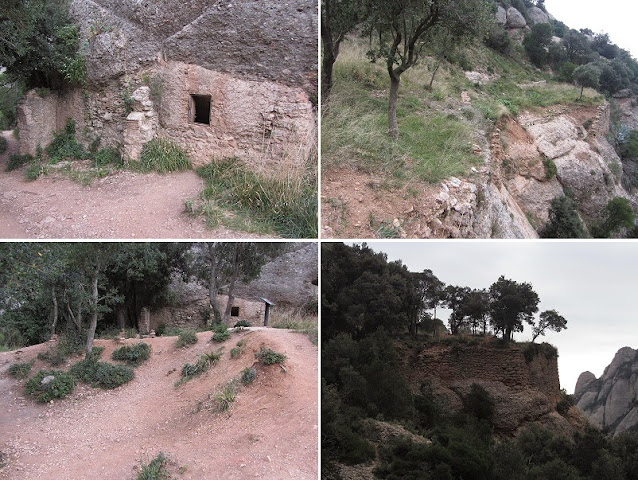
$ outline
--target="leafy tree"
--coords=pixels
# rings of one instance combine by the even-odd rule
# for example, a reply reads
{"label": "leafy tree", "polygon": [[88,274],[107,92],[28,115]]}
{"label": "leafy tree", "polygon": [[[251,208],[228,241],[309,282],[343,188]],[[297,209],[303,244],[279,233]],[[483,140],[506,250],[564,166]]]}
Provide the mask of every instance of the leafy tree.
{"label": "leafy tree", "polygon": [[533,327],[533,332],[532,343],[539,335],[544,335],[546,330],[552,330],[558,332],[566,328],[567,320],[556,312],[555,310],[548,310],[541,313],[538,324]]}
{"label": "leafy tree", "polygon": [[621,197],[617,197],[609,201],[605,209],[605,218],[601,223],[593,228],[594,237],[599,238],[607,238],[618,231],[621,228],[631,229],[634,225],[636,215],[630,203],[627,199]]}
{"label": "leafy tree", "polygon": [[448,320],[451,334],[457,335],[462,328],[467,325],[467,319],[463,308],[471,291],[469,287],[464,287],[448,285],[445,289],[444,305],[452,311]]}
{"label": "leafy tree", "polygon": [[533,25],[531,32],[525,36],[523,44],[529,57],[533,64],[540,68],[544,67],[547,63],[548,59],[548,49],[552,43],[552,27],[547,22]]}
{"label": "leafy tree", "polygon": [[606,62],[602,68],[599,80],[600,87],[602,91],[610,95],[628,87],[630,83],[629,78],[629,72],[621,60],[614,60],[610,62]]}
{"label": "leafy tree", "polygon": [[322,95],[325,100],[330,92],[332,87],[333,67],[339,53],[341,43],[347,34],[349,33],[362,21],[366,14],[366,8],[364,0],[322,0],[321,7],[321,36],[323,48],[322,63]]}
{"label": "leafy tree", "polygon": [[585,87],[589,88],[598,89],[601,75],[601,70],[599,66],[593,63],[588,63],[590,64],[582,65],[575,69],[573,73],[573,78],[576,85],[581,87],[580,99],[582,99],[583,93]]}
{"label": "leafy tree", "polygon": [[594,56],[588,38],[582,33],[575,30],[570,30],[564,35],[562,43],[566,50],[570,61],[579,65],[583,65],[594,60]]}
{"label": "leafy tree", "polygon": [[462,306],[462,310],[464,314],[469,320],[473,333],[477,333],[478,329],[482,329],[482,332],[485,336],[487,329],[487,325],[490,308],[490,303],[489,293],[484,289],[472,289],[466,297]]}
{"label": "leafy tree", "polygon": [[396,113],[401,74],[418,63],[428,35],[436,27],[441,27],[451,32],[454,38],[466,36],[482,37],[491,19],[490,2],[482,0],[467,0],[463,2],[456,2],[452,0],[401,0],[393,2],[382,0],[371,0],[371,17],[373,27],[382,32],[380,50],[386,59],[387,70],[390,77],[390,91],[388,109],[389,133],[392,138],[397,138],[399,133]]}
{"label": "leafy tree", "polygon": [[495,283],[491,285],[489,290],[490,296],[490,313],[495,332],[502,332],[503,339],[507,341],[512,340],[512,333],[523,331],[523,321],[533,326],[533,316],[538,310],[539,297],[533,289],[531,284],[527,283],[519,283],[515,281],[506,279],[502,275]]}
{"label": "leafy tree", "polygon": [[28,88],[43,87],[61,89],[68,85],[83,82],[85,74],[84,58],[79,52],[80,29],[72,20],[69,14],[69,0],[58,1],[36,0],[26,2],[19,0],[1,0],[0,5],[0,65],[7,67],[7,72],[12,80],[22,79]]}

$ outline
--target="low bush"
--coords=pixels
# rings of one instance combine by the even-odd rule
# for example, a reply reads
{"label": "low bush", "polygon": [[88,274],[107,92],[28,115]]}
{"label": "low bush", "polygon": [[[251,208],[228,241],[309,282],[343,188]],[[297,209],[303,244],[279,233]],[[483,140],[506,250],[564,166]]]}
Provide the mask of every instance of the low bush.
{"label": "low bush", "polygon": [[241,381],[243,385],[248,385],[250,384],[256,379],[257,375],[257,370],[253,367],[246,367],[242,372],[241,377]]}
{"label": "low bush", "polygon": [[198,339],[195,330],[184,330],[179,334],[178,339],[175,344],[176,348],[182,348],[197,343]]}
{"label": "low bush", "polygon": [[566,392],[565,389],[561,389],[561,397],[556,406],[556,410],[561,416],[565,416],[569,410],[574,404],[573,397]]}
{"label": "low bush", "polygon": [[170,480],[171,476],[167,469],[168,459],[161,451],[157,456],[147,464],[142,464],[141,467],[140,472],[137,477],[137,480]]}
{"label": "low bush", "polygon": [[222,332],[215,332],[211,338],[211,341],[220,343],[226,341],[231,337],[231,333],[227,330]]}
{"label": "low bush", "polygon": [[266,348],[261,346],[259,352],[255,353],[255,357],[262,363],[265,365],[271,365],[277,363],[283,363],[287,357],[283,354],[276,352],[270,348]]}
{"label": "low bush", "polygon": [[543,161],[545,168],[545,172],[547,180],[548,179],[553,179],[557,174],[557,167],[555,163],[552,159],[547,158]]}
{"label": "low bush", "polygon": [[183,367],[181,373],[181,379],[175,384],[178,386],[194,377],[202,374],[208,370],[218,362],[221,357],[221,352],[211,352],[207,354],[205,353],[200,356],[195,364],[186,363]]}
{"label": "low bush", "polygon": [[0,136],[0,155],[6,152],[8,146],[8,142],[7,141],[4,137]]}
{"label": "low bush", "polygon": [[99,167],[109,165],[122,165],[122,156],[120,152],[115,148],[110,147],[99,150],[92,155],[93,161],[93,167]]}
{"label": "low bush", "polygon": [[64,129],[60,132],[54,132],[54,139],[45,149],[48,157],[52,163],[56,163],[65,159],[76,160],[89,158],[89,154],[82,145],[78,143],[75,137],[76,129],[75,121],[69,118]]}
{"label": "low bush", "polygon": [[67,357],[61,353],[59,349],[55,348],[51,348],[44,352],[40,352],[37,356],[37,358],[44,361],[52,366],[58,366],[62,364]]}
{"label": "low bush", "polygon": [[236,399],[236,398],[241,386],[237,379],[233,379],[222,387],[222,390],[215,395],[214,400],[213,411],[228,411]]}
{"label": "low bush", "polygon": [[15,170],[33,161],[34,158],[28,154],[19,155],[21,154],[11,154],[8,159],[6,170],[8,172]]}
{"label": "low bush", "polygon": [[[56,398],[63,398],[73,392],[75,386],[75,382],[73,376],[66,372],[53,370],[49,371],[40,370],[37,374],[28,381],[25,387],[25,392],[29,395],[35,397],[38,402],[48,402]],[[43,380],[48,377],[54,377],[47,382],[43,384]]]}
{"label": "low bush", "polygon": [[235,347],[230,350],[230,357],[234,359],[234,358],[238,358],[243,353],[243,349],[239,347]]}
{"label": "low bush", "polygon": [[578,214],[577,206],[573,199],[567,196],[563,196],[552,199],[549,215],[549,221],[545,228],[540,232],[540,236],[544,238],[586,238],[587,234],[584,226]]}
{"label": "low bush", "polygon": [[251,326],[250,322],[249,322],[245,320],[240,320],[235,323],[234,328],[241,327],[249,327]]}
{"label": "low bush", "polygon": [[[68,338],[65,336],[61,336],[56,345],[48,349],[47,351],[39,353],[37,357],[52,366],[59,366],[69,357],[73,355],[77,355],[83,352],[83,344],[74,338]],[[98,359],[104,347],[95,347],[94,349],[96,352],[92,355],[97,355]]]}
{"label": "low bush", "polygon": [[172,141],[165,139],[155,139],[146,143],[143,148],[140,158],[140,168],[145,171],[155,171],[159,173],[164,173],[192,169],[192,164],[185,151]]}
{"label": "low bush", "polygon": [[35,161],[34,163],[30,163],[25,172],[25,177],[26,175],[27,180],[33,181],[46,173],[46,169],[44,165]]}
{"label": "low bush", "polygon": [[151,345],[141,342],[132,346],[124,346],[114,351],[112,355],[113,360],[125,361],[128,365],[136,366],[140,365],[150,358],[151,352]]}
{"label": "low bush", "polygon": [[23,363],[15,363],[10,366],[8,371],[10,375],[14,378],[19,379],[23,379],[27,378],[34,363],[34,361]]}
{"label": "low bush", "polygon": [[547,359],[550,360],[558,357],[558,352],[556,348],[550,344],[544,342],[540,344],[532,343],[527,344],[524,348],[523,352],[525,359],[528,363],[532,362],[536,356],[541,355]]}
{"label": "low bush", "polygon": [[115,365],[90,359],[85,359],[74,364],[69,371],[73,376],[80,381],[91,384],[91,386],[107,389],[112,389],[130,381],[134,378],[134,373],[132,368],[127,366]]}

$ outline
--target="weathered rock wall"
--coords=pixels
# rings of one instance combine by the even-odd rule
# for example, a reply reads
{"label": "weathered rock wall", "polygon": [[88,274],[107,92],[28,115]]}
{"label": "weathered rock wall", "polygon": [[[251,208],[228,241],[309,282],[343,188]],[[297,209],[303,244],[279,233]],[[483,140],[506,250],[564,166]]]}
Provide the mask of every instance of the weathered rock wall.
{"label": "weathered rock wall", "polygon": [[418,388],[423,379],[435,378],[445,385],[451,385],[457,382],[471,380],[480,380],[500,383],[514,390],[535,390],[545,395],[551,400],[556,401],[560,395],[557,358],[547,358],[541,354],[536,355],[530,363],[526,361],[522,348],[516,344],[504,347],[492,342],[481,342],[476,345],[464,345],[460,343],[449,345],[439,344],[428,347],[409,359],[412,372],[407,374],[411,384]]}

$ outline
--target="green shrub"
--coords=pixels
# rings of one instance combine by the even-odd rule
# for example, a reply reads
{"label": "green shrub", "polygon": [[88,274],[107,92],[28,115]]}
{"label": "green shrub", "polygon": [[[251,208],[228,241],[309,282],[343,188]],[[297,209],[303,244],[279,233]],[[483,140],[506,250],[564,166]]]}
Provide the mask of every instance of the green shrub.
{"label": "green shrub", "polygon": [[[73,376],[65,372],[56,370],[46,371],[41,370],[25,384],[25,392],[29,395],[34,396],[38,402],[48,402],[56,398],[63,398],[73,392],[75,386],[75,382]],[[49,383],[42,385],[43,379],[50,376],[54,377]]]}
{"label": "green shrub", "polygon": [[247,367],[242,371],[241,380],[242,384],[244,385],[248,385],[250,384],[256,379],[257,375],[257,370],[253,367]]}
{"label": "green shrub", "polygon": [[608,202],[605,208],[605,217],[602,223],[593,226],[592,233],[595,238],[607,238],[623,227],[629,229],[633,227],[636,215],[630,203],[627,199],[620,197],[616,197]]}
{"label": "green shrub", "polygon": [[234,402],[239,391],[240,387],[240,383],[235,379],[234,379],[229,382],[223,386],[222,390],[215,395],[214,400],[215,403],[213,407],[214,411],[227,411],[231,406]]}
{"label": "green shrub", "polygon": [[243,353],[243,349],[239,347],[235,347],[230,350],[230,357],[234,359],[239,357]]}
{"label": "green shrub", "polygon": [[236,159],[226,159],[198,168],[198,174],[207,182],[203,195],[207,199],[213,200],[222,206],[256,219],[286,238],[310,238],[317,236],[317,214],[318,210],[316,184],[311,178],[301,178],[298,173],[285,176],[264,176],[244,166]]}
{"label": "green shrub", "polygon": [[0,136],[0,155],[6,152],[8,146],[8,142],[7,141],[4,137]]}
{"label": "green shrub", "polygon": [[477,384],[472,384],[470,393],[463,398],[464,411],[480,420],[491,420],[494,412],[494,402],[485,388]]}
{"label": "green shrub", "polygon": [[181,373],[181,379],[175,384],[178,386],[194,377],[202,374],[207,371],[218,362],[221,357],[221,352],[211,352],[207,354],[205,353],[200,356],[195,364],[186,363],[183,367]]}
{"label": "green shrub", "polygon": [[59,132],[54,132],[54,139],[46,148],[46,152],[50,160],[54,163],[67,159],[74,160],[79,160],[88,158],[89,154],[82,145],[78,143],[75,137],[76,129],[76,125],[74,120],[69,117],[63,131]]}
{"label": "green shrub", "polygon": [[528,363],[532,362],[536,356],[541,355],[550,360],[558,357],[558,353],[557,349],[553,346],[545,342],[540,344],[532,343],[527,344],[524,348],[523,352],[525,359]]}
{"label": "green shrub", "polygon": [[34,363],[34,361],[24,363],[15,363],[10,366],[8,371],[10,375],[14,378],[19,379],[23,379],[27,378]]}
{"label": "green shrub", "polygon": [[[70,338],[66,336],[61,336],[55,346],[49,348],[47,351],[39,353],[37,357],[52,366],[60,366],[68,357],[82,353],[84,348],[80,338]],[[103,350],[103,347],[94,347],[95,353],[92,355],[97,355],[96,360]]]}
{"label": "green shrub", "polygon": [[28,180],[33,181],[40,177],[41,175],[45,174],[46,170],[42,164],[38,163],[32,163],[26,168],[25,175]]}
{"label": "green shrub", "polygon": [[228,331],[225,331],[221,332],[215,332],[211,338],[211,342],[212,341],[220,343],[226,341],[231,337],[231,333]]}
{"label": "green shrub", "polygon": [[569,410],[574,404],[573,397],[566,392],[565,389],[561,389],[561,398],[558,402],[556,406],[556,410],[561,416],[565,416]]}
{"label": "green shrub", "polygon": [[31,155],[27,154],[22,155],[18,154],[11,154],[8,159],[6,170],[8,172],[15,170],[33,161],[34,158]]}
{"label": "green shrub", "polygon": [[122,165],[122,156],[118,149],[110,147],[98,151],[92,155],[93,159],[93,165],[96,167],[104,166],[109,164],[116,165]]}
{"label": "green shrub", "polygon": [[155,171],[159,173],[164,173],[192,169],[192,164],[185,151],[172,141],[165,139],[155,139],[146,143],[143,148],[140,158],[140,168],[145,171]]}
{"label": "green shrub", "polygon": [[167,469],[168,459],[161,451],[157,456],[146,465],[142,464],[140,471],[137,477],[137,480],[170,480],[170,475]]}
{"label": "green shrub", "polygon": [[61,353],[59,349],[55,348],[51,348],[44,352],[39,353],[37,358],[44,361],[52,366],[59,366],[64,362],[67,357]]}
{"label": "green shrub", "polygon": [[176,348],[180,348],[197,343],[198,339],[195,331],[190,329],[186,330],[183,330],[179,335],[178,339],[175,344]]}
{"label": "green shrub", "polygon": [[91,384],[94,387],[98,387],[106,389],[112,389],[130,381],[134,378],[134,373],[132,368],[127,366],[115,365],[109,363],[101,362],[89,359],[85,359],[74,364],[69,371],[73,376],[80,381]]}
{"label": "green shrub", "polygon": [[138,366],[140,365],[150,358],[151,352],[151,345],[141,342],[133,346],[124,346],[114,351],[112,355],[113,360],[125,361],[128,365]]}
{"label": "green shrub", "polygon": [[155,330],[157,336],[161,336],[165,333],[166,329],[166,324],[164,323],[160,323]]}
{"label": "green shrub", "polygon": [[102,347],[94,346],[91,351],[86,355],[85,359],[92,362],[97,362],[101,357],[103,353],[104,349],[104,347]]}
{"label": "green shrub", "polygon": [[549,215],[549,221],[545,228],[540,232],[540,236],[544,238],[585,238],[587,235],[583,224],[578,215],[576,203],[569,196],[563,196],[552,199]]}
{"label": "green shrub", "polygon": [[249,327],[251,326],[250,322],[249,322],[245,320],[240,320],[235,323],[234,328],[241,327]]}
{"label": "green shrub", "polygon": [[262,363],[265,365],[271,365],[276,363],[280,363],[284,362],[287,357],[283,354],[276,352],[269,348],[261,346],[259,352],[255,353],[255,357]]}

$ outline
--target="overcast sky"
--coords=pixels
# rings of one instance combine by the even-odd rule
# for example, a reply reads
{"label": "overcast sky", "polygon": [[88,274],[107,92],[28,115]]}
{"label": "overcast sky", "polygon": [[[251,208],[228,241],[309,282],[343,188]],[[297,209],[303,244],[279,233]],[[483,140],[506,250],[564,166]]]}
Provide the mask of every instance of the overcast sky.
{"label": "overcast sky", "polygon": [[634,0],[546,0],[545,4],[548,12],[558,19],[574,29],[589,28],[597,33],[608,33],[612,42],[622,48],[631,52],[633,57],[638,59],[638,36],[636,32],[636,21],[638,17],[638,2]]}
{"label": "overcast sky", "polygon": [[[487,288],[501,276],[520,282],[530,282],[540,298],[539,311],[555,309],[568,320],[567,329],[559,333],[551,332],[537,341],[547,341],[559,348],[559,371],[561,386],[572,394],[578,375],[587,369],[599,377],[621,347],[628,346],[638,348],[637,310],[638,306],[638,244],[634,242],[597,241],[564,242],[538,241],[448,241],[435,241],[367,242],[373,250],[386,252],[389,260],[400,259],[412,271],[421,271],[428,268],[444,283],[475,288]],[[529,325],[524,332],[514,336],[517,341],[531,340]]]}

